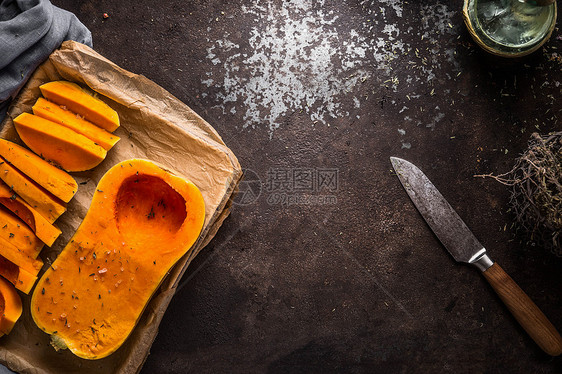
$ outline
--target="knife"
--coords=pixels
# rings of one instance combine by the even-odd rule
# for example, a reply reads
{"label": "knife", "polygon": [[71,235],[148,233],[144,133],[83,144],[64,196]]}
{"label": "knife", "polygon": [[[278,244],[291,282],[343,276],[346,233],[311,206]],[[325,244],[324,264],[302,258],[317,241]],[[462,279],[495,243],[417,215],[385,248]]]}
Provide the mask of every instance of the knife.
{"label": "knife", "polygon": [[437,189],[419,168],[407,161],[396,157],[390,157],[391,162],[403,186],[416,207],[437,237],[456,261],[471,264],[477,267],[519,323],[541,349],[551,356],[556,356],[562,353],[562,338],[556,329],[543,313],[506,272],[487,255],[487,251]]}

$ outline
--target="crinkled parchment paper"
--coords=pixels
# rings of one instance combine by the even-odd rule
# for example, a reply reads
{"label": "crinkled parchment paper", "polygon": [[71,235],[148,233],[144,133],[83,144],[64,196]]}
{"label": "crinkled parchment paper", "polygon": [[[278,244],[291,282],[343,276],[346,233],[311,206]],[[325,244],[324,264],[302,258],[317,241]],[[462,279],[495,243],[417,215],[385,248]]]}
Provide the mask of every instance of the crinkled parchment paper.
{"label": "crinkled parchment paper", "polygon": [[158,326],[175,290],[176,285],[192,259],[213,237],[230,211],[229,201],[242,175],[241,168],[235,156],[212,127],[188,107],[162,88],[146,78],[124,70],[84,45],[69,40],[51,55],[49,59],[38,68],[11,107],[3,124],[0,136],[21,144],[11,120],[23,112],[31,112],[31,107],[40,95],[39,86],[45,82],[62,79],[75,82],[98,93],[100,97],[119,113],[121,125],[114,133],[122,138],[98,167],[91,171],[72,174],[80,184],[78,192],[68,205],[68,210],[55,223],[63,232],[51,248],[45,247],[40,255],[48,266],[75,232],[87,211],[97,183],[108,169],[120,161],[132,158],[143,158],[155,161],[180,173],[196,184],[203,194],[206,205],[205,222],[201,236],[190,252],[179,261],[151,299],[138,324],[122,347],[107,358],[91,361],[78,358],[67,350],[57,352],[49,345],[50,337],[35,326],[29,310],[30,295],[22,295],[24,312],[11,334],[0,339],[0,362],[15,371],[26,373],[137,373],[145,361],[158,330]]}

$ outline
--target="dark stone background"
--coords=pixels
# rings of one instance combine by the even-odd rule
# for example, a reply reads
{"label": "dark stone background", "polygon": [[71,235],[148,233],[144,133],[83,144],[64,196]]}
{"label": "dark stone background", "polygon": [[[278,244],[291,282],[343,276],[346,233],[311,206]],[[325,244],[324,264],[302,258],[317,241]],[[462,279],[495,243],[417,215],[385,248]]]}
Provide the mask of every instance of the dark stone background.
{"label": "dark stone background", "polygon": [[[214,240],[191,265],[164,318],[142,373],[341,373],[539,373],[562,372],[562,360],[545,355],[521,329],[477,270],[455,263],[428,228],[391,171],[389,156],[405,157],[424,170],[502,267],[512,276],[560,330],[562,326],[561,279],[562,259],[514,239],[513,218],[507,211],[509,190],[491,179],[474,178],[474,174],[507,172],[533,132],[558,131],[562,115],[561,32],[557,28],[547,46],[527,58],[512,61],[491,57],[475,46],[461,20],[461,1],[251,1],[89,1],[53,0],[54,4],[75,13],[92,32],[95,50],[126,69],[149,77],[198,112],[214,126],[251,176],[242,187],[242,197]],[[280,173],[324,169],[338,170],[337,190],[289,191],[290,185],[279,184]],[[316,199],[313,203],[281,204],[282,194]]]}

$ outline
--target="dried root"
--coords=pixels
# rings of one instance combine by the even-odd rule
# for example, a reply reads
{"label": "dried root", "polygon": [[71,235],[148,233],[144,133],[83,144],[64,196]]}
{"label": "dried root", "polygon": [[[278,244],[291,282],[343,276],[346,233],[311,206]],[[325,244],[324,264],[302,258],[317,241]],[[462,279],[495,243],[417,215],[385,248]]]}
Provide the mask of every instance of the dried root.
{"label": "dried root", "polygon": [[527,235],[529,240],[536,245],[543,247],[558,256],[562,256],[562,132],[557,132],[544,136],[534,133],[531,138],[527,150],[517,160],[512,170],[507,173],[496,176],[486,175],[482,177],[492,177],[497,181],[512,188],[510,200],[510,205],[520,229]]}

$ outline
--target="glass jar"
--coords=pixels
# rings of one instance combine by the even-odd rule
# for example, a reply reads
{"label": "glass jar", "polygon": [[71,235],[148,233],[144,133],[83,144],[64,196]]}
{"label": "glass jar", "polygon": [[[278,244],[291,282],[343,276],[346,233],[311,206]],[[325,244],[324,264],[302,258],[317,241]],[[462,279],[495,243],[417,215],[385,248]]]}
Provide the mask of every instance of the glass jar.
{"label": "glass jar", "polygon": [[463,11],[465,23],[473,39],[485,50],[496,55],[508,57],[518,57],[526,55],[536,50],[548,40],[555,26],[557,11],[556,2],[541,6],[535,1],[514,0],[465,0]]}

